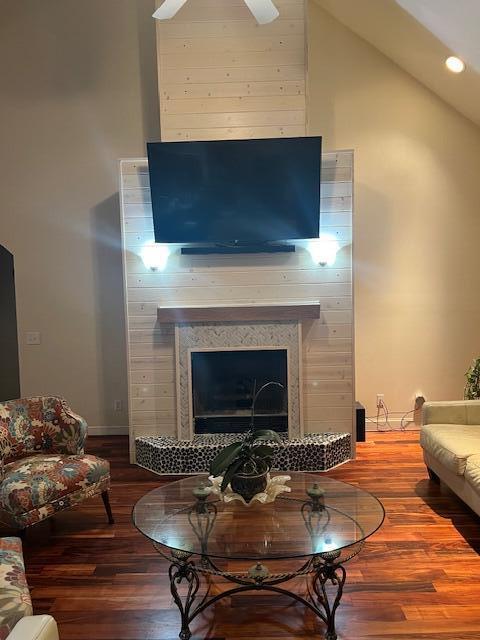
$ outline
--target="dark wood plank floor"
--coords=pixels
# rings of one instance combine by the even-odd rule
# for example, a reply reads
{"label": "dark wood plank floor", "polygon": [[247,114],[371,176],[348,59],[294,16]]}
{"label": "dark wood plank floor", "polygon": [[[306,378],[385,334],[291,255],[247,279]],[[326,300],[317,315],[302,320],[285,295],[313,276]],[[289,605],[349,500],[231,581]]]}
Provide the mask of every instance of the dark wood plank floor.
{"label": "dark wood plank floor", "polygon": [[[385,505],[387,516],[384,526],[370,540],[361,554],[349,563],[347,583],[338,617],[339,637],[345,640],[375,639],[380,640],[462,640],[480,638],[480,530],[478,518],[446,489],[427,480],[416,432],[377,434],[358,446],[358,459],[328,473],[332,477],[356,484],[376,494]],[[122,437],[91,438],[88,451],[109,459],[112,464],[113,485],[110,497],[117,524],[108,526],[100,498],[91,500],[75,509],[58,515],[52,524],[46,522],[31,530],[24,545],[26,566],[36,612],[50,613],[58,620],[62,640],[175,640],[178,636],[179,615],[171,600],[166,573],[167,565],[131,523],[131,509],[137,498],[166,480],[128,464],[127,439]],[[301,605],[282,601],[274,607],[275,597],[251,592],[219,603],[193,624],[194,638],[215,640],[261,638],[265,640],[297,640],[322,635],[322,625]]]}

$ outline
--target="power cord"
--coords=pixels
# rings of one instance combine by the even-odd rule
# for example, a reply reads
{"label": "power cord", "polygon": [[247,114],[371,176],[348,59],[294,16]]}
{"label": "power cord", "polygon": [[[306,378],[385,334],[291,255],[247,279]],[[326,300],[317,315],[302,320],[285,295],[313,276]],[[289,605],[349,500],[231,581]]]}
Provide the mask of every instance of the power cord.
{"label": "power cord", "polygon": [[407,412],[402,416],[400,424],[400,429],[404,431],[407,427],[408,426],[408,422],[406,423],[404,423],[404,421],[406,417],[407,416],[415,413],[416,409],[414,409]]}
{"label": "power cord", "polygon": [[[381,400],[377,405],[377,414],[376,418],[377,422],[377,431],[391,431],[392,427],[389,421],[389,412],[388,407],[384,401],[385,400]],[[384,420],[383,424],[379,424],[380,415],[383,410]]]}
{"label": "power cord", "polygon": [[[386,404],[382,398],[378,403],[376,416],[367,416],[366,420],[376,425],[378,432],[396,431],[405,431],[408,425],[408,421],[405,423],[405,418],[409,415],[415,413],[415,409],[405,412],[390,412]],[[390,416],[394,416],[395,415],[401,415],[400,427],[396,429],[389,421]],[[384,420],[380,420],[382,414]]]}
{"label": "power cord", "polygon": [[[377,431],[391,431],[392,427],[388,420],[389,416],[388,408],[384,401],[381,399],[377,405],[377,413],[375,417],[371,416],[367,416],[366,420],[375,424],[377,428]],[[384,420],[380,421],[381,414],[383,414],[383,419]]]}

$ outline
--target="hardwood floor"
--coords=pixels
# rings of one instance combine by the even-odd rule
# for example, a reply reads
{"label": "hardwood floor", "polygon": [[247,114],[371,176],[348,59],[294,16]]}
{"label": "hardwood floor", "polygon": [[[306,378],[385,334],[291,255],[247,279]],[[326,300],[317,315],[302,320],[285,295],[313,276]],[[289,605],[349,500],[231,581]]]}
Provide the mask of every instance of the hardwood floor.
{"label": "hardwood floor", "polygon": [[[370,539],[362,553],[349,563],[347,581],[337,620],[337,629],[341,640],[414,640],[462,640],[480,638],[480,530],[478,518],[445,488],[429,480],[422,461],[417,432],[370,434],[369,442],[358,444],[358,459],[328,473],[332,477],[356,484],[378,496],[386,508],[387,516],[383,527]],[[92,499],[76,509],[58,515],[53,523],[45,522],[30,531],[24,544],[26,566],[36,613],[51,613],[58,621],[61,640],[171,640],[178,638],[179,614],[171,600],[166,572],[167,564],[131,523],[131,507],[143,494],[167,480],[128,464],[126,437],[90,437],[88,450],[111,460],[113,481],[111,502],[116,524],[108,526],[101,498]],[[263,640],[322,638],[323,626],[301,605],[277,600],[273,594],[250,593],[220,602],[193,623],[193,638],[215,640],[259,638]]]}

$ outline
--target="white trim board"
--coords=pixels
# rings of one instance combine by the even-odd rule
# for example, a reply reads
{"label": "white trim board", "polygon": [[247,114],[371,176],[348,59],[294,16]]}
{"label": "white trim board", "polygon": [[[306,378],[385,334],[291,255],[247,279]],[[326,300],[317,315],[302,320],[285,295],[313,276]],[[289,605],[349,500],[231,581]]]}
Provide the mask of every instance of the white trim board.
{"label": "white trim board", "polygon": [[88,436],[102,436],[129,435],[129,429],[128,424],[124,426],[88,426]]}
{"label": "white trim board", "polygon": [[366,424],[366,432],[374,432],[383,433],[393,431],[403,431],[401,430],[410,431],[420,431],[420,426],[415,424],[414,422],[408,422],[404,429],[401,428],[401,419],[389,419],[389,422],[393,429],[384,428],[380,427],[381,428],[377,429],[376,423],[367,421]]}

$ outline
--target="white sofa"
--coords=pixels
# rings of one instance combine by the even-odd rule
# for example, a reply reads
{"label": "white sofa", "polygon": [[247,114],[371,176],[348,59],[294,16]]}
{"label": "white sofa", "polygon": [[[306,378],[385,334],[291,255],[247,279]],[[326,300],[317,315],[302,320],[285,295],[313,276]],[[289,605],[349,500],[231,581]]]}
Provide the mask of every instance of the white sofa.
{"label": "white sofa", "polygon": [[18,621],[13,629],[7,637],[7,640],[59,640],[57,625],[53,617],[49,615],[34,615],[24,617]]}
{"label": "white sofa", "polygon": [[426,402],[423,407],[423,423],[420,436],[420,443],[423,449],[423,456],[431,479],[436,480],[440,479],[453,491],[474,511],[480,516],[480,400],[466,400],[462,401],[436,402]]}

